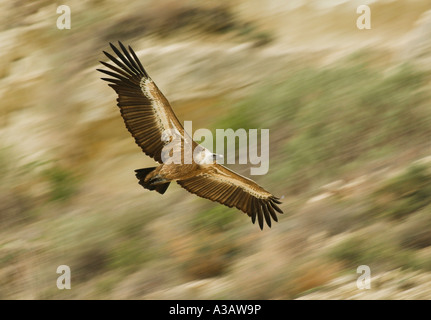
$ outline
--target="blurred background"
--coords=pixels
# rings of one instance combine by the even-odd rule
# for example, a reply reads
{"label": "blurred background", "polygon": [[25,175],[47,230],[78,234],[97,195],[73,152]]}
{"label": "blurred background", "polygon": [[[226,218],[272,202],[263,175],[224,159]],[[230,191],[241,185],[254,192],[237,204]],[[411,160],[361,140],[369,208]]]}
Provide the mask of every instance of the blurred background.
{"label": "blurred background", "polygon": [[[320,1],[311,0],[147,1],[102,0],[62,1],[71,8],[71,30],[57,30],[57,5],[49,1],[0,1],[0,138],[0,299],[431,299],[431,4],[429,0]],[[116,94],[100,78],[102,50],[111,52],[108,43],[119,41],[132,45],[154,81],[170,101],[181,122],[191,119],[194,128],[270,128],[270,162],[268,175],[251,177],[276,195],[284,197],[280,222],[262,231],[244,214],[187,193],[175,183],[164,196],[140,188],[132,170],[155,164],[135,144],[125,127],[116,106]],[[69,265],[72,273],[72,290],[58,290],[56,285],[58,265]],[[371,30],[358,30],[356,8],[363,3],[371,7]],[[371,290],[361,290],[356,287],[358,265],[371,267]],[[233,169],[248,176],[249,165],[233,165]]]}

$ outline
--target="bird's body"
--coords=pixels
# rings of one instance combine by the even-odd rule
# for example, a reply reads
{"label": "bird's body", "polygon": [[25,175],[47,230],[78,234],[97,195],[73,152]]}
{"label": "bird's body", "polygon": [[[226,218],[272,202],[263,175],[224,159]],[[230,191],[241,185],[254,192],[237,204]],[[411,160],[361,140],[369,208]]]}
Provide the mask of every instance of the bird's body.
{"label": "bird's body", "polygon": [[161,164],[147,177],[147,181],[157,175],[163,177],[163,178],[171,181],[182,180],[190,178],[202,172],[204,172],[205,168],[197,164]]}
{"label": "bird's body", "polygon": [[[163,195],[172,181],[176,181],[179,185],[188,191],[201,197],[216,201],[229,207],[236,207],[249,215],[254,223],[257,219],[262,230],[264,220],[271,227],[271,219],[278,221],[276,211],[282,213],[281,209],[276,205],[281,203],[278,198],[265,190],[252,180],[242,176],[217,163],[218,157],[207,149],[193,141],[184,130],[168,101],[147,73],[135,53],[129,45],[129,51],[119,42],[121,51],[111,44],[112,48],[120,60],[105,52],[106,55],[116,66],[100,61],[112,71],[97,69],[113,78],[103,78],[118,94],[117,103],[127,128],[143,151],[159,163],[157,167],[139,169],[135,170],[140,185],[149,190],[154,190]],[[193,155],[190,160],[186,161],[186,148]]]}

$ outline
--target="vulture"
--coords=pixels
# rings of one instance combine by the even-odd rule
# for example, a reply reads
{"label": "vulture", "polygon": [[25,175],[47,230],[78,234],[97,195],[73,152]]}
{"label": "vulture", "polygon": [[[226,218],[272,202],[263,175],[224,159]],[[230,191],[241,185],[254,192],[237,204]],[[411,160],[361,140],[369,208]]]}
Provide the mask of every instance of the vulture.
{"label": "vulture", "polygon": [[[278,221],[276,212],[283,213],[279,207],[280,199],[264,189],[252,180],[238,174],[218,163],[219,156],[192,140],[184,130],[168,101],[145,70],[133,49],[128,45],[128,49],[119,41],[119,48],[110,43],[112,49],[117,57],[103,51],[113,64],[100,61],[100,63],[110,70],[96,69],[111,78],[100,78],[108,82],[118,95],[117,103],[126,127],[144,153],[159,163],[156,167],[136,169],[135,174],[141,186],[149,190],[154,190],[160,194],[164,194],[171,182],[175,181],[183,188],[196,195],[219,203],[229,207],[235,207],[248,215],[254,224],[257,219],[260,229],[263,229],[264,221],[271,228],[271,220]],[[179,161],[164,161],[163,153],[167,144],[175,144],[182,149],[188,144],[192,146],[193,154],[197,154],[190,163]],[[174,132],[168,136],[165,132]],[[181,160],[185,159],[183,151]]]}

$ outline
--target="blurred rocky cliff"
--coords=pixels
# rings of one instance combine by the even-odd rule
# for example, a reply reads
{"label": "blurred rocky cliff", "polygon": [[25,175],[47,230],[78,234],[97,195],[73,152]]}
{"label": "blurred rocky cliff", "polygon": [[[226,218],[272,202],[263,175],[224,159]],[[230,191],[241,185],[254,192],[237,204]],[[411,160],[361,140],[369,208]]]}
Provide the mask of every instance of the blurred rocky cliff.
{"label": "blurred rocky cliff", "polygon": [[[286,196],[284,220],[272,230],[257,234],[248,219],[233,210],[225,210],[186,194],[179,188],[172,188],[161,202],[158,195],[146,192],[137,185],[133,170],[154,163],[142,154],[125,128],[115,104],[116,95],[101,79],[96,69],[105,58],[102,51],[110,51],[109,42],[121,41],[132,46],[152,77],[170,101],[180,120],[192,120],[195,129],[202,127],[213,128],[241,106],[241,102],[259,92],[263,109],[276,103],[271,89],[303,66],[320,70],[356,53],[385,75],[397,66],[407,63],[426,75],[400,74],[412,81],[424,78],[421,89],[431,88],[428,76],[431,69],[431,3],[426,0],[323,1],[306,0],[160,1],[88,0],[63,2],[71,8],[71,30],[58,30],[57,25],[57,5],[50,1],[0,0],[0,218],[0,298],[93,298],[296,298],[317,287],[327,284],[322,293],[310,294],[308,298],[368,298],[345,289],[346,281],[336,282],[341,271],[350,268],[337,245],[349,240],[351,227],[373,194],[387,206],[386,198],[375,190],[402,173],[413,162],[430,154],[429,130],[415,132],[419,145],[403,149],[396,162],[386,159],[378,163],[378,156],[346,174],[320,177],[290,197],[293,188],[276,179],[277,171],[258,180],[278,194]],[[283,167],[290,154],[279,151],[291,137],[295,124],[276,122],[284,110],[280,106],[279,113],[250,115],[251,119],[262,119],[270,124],[273,144],[270,170]],[[428,237],[424,243],[408,248],[421,249],[408,258],[415,273],[410,287],[415,287],[421,276],[430,284],[431,265],[422,263],[430,258]],[[55,289],[56,265],[68,263],[75,267],[79,289],[67,294]],[[371,30],[358,30],[356,8],[363,3],[371,7]],[[397,281],[391,278],[384,295],[374,292],[372,298],[404,298],[402,285],[391,285]],[[381,288],[386,288],[382,279],[398,272],[408,263],[394,263],[385,274],[385,260],[379,266]],[[358,237],[367,232],[378,233],[387,226],[382,220],[366,220],[373,226],[364,226]],[[316,259],[317,243],[338,261]],[[424,97],[413,119],[424,119],[429,101]],[[354,208],[344,202],[341,206],[330,201],[344,197],[344,192],[353,196]],[[327,184],[327,179],[338,181],[336,191],[318,187]],[[429,299],[431,294],[420,289],[411,297]],[[274,274],[270,278],[248,277],[256,271]],[[417,223],[410,218],[407,226],[399,230],[407,238],[408,229]],[[428,182],[428,174],[414,172],[413,176]],[[207,224],[203,222],[210,214],[222,217]],[[334,226],[346,213],[351,222]],[[332,212],[324,222],[320,221],[320,212]],[[300,250],[305,250],[310,261],[301,261]],[[271,294],[269,289],[279,281],[283,284]],[[407,101],[406,105],[414,102],[415,90]],[[395,115],[394,126],[400,125],[397,121],[405,116]],[[382,92],[390,86],[382,79]],[[271,266],[261,264],[268,260],[275,261]],[[253,288],[247,292],[243,288],[247,283]],[[328,227],[319,232],[317,225]],[[171,262],[179,266],[172,271]],[[362,187],[372,191],[361,193]]]}

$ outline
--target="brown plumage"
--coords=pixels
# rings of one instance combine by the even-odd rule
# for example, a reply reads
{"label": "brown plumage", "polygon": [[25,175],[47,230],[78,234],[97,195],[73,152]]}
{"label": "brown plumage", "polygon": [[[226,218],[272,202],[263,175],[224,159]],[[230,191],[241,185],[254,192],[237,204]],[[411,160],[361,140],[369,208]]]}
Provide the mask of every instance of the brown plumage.
{"label": "brown plumage", "polygon": [[[135,170],[140,185],[149,190],[155,190],[161,194],[165,193],[171,181],[175,181],[188,191],[201,197],[218,202],[229,207],[235,207],[249,215],[255,224],[256,218],[262,230],[264,221],[271,227],[271,220],[278,221],[276,213],[284,213],[277,205],[281,203],[278,198],[265,190],[252,180],[242,176],[217,163],[215,156],[206,149],[192,140],[185,132],[167,100],[148,75],[135,53],[130,46],[126,49],[120,41],[119,43],[120,50],[111,44],[109,44],[119,59],[104,51],[105,54],[115,65],[100,61],[105,66],[111,70],[96,69],[108,75],[113,78],[103,78],[118,94],[117,103],[126,126],[143,152],[161,164],[157,167],[140,169]],[[167,144],[174,142],[184,149],[184,144],[191,143],[193,151],[197,151],[204,158],[209,156],[213,157],[211,163],[195,162],[194,158],[191,164],[162,163],[162,150]],[[167,139],[162,134],[167,130],[175,131],[179,134],[173,138]],[[182,160],[184,160],[184,152],[182,152]]]}

